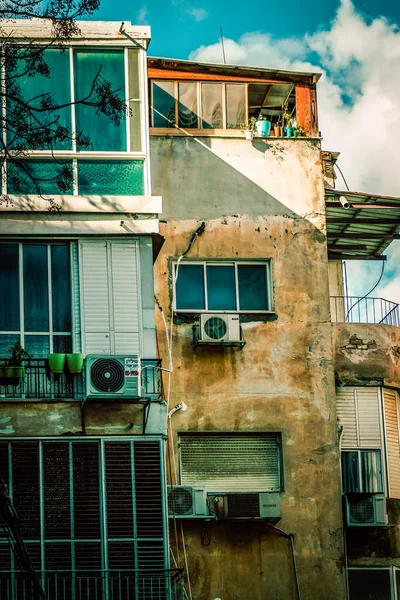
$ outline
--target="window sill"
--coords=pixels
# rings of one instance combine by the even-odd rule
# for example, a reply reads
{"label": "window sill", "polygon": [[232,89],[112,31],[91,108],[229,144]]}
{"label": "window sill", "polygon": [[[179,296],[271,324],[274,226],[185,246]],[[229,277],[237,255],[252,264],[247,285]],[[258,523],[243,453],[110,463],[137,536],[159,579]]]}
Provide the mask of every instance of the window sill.
{"label": "window sill", "polygon": [[[246,139],[244,134],[240,130],[232,129],[233,130],[225,129],[195,129],[173,128],[153,128],[155,127],[149,129],[150,136],[163,135],[163,136],[198,137],[218,137],[225,138]],[[252,141],[259,139],[280,140],[321,140],[321,136],[306,136],[302,137],[298,136],[295,137],[279,136],[270,135],[265,137],[262,137],[255,135]]]}

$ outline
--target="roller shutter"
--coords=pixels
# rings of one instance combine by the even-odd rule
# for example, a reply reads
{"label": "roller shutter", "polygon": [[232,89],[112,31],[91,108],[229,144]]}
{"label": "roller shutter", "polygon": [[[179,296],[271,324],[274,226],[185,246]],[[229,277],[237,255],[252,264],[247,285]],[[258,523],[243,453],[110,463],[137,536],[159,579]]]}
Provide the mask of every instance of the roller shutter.
{"label": "roller shutter", "polygon": [[399,429],[399,399],[398,395],[395,391],[387,389],[383,389],[384,409],[386,433],[387,463],[388,469],[388,477],[389,497],[400,498],[400,452]]}
{"label": "roller shutter", "polygon": [[81,304],[83,336],[83,349],[86,354],[96,353],[115,354],[140,354],[140,340],[139,331],[140,309],[139,289],[140,289],[138,264],[139,256],[138,245],[136,241],[102,241],[84,240],[80,242],[81,278]]}
{"label": "roller shutter", "polygon": [[255,435],[229,434],[187,435],[180,435],[181,480],[183,485],[197,485],[205,486],[208,491],[218,492],[249,491],[281,491],[281,453],[280,436],[276,434]]}

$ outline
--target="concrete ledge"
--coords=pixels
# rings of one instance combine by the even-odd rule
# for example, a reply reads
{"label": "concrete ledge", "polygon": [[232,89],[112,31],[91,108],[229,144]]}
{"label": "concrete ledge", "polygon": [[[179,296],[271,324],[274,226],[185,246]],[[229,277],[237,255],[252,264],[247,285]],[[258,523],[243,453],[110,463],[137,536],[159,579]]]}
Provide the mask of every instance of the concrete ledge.
{"label": "concrete ledge", "polygon": [[[48,195],[60,208],[60,212],[130,213],[141,214],[158,214],[162,212],[162,196],[86,196],[64,195]],[[4,212],[25,211],[48,212],[49,206],[48,200],[36,195],[25,195],[21,196],[13,195],[9,195],[10,202],[4,202],[0,203],[0,211]]]}
{"label": "concrete ledge", "polygon": [[339,380],[351,385],[378,385],[380,380],[385,385],[400,388],[400,328],[391,325],[360,323],[333,323],[333,330],[334,356],[335,367]]}

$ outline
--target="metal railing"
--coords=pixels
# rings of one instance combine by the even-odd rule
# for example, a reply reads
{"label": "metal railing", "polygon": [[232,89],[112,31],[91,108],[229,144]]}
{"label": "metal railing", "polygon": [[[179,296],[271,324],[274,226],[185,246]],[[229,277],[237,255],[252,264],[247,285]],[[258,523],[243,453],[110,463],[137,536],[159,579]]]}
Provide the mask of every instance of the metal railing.
{"label": "metal railing", "polygon": [[[37,572],[38,576],[48,600],[184,600],[184,583],[182,569],[164,570],[166,571],[145,572],[123,571],[93,572],[62,571],[54,572]],[[33,590],[29,578],[21,572],[4,571],[0,573],[0,600],[39,600],[38,593]]]}
{"label": "metal railing", "polygon": [[[0,376],[0,399],[35,399],[47,401],[56,400],[84,400],[86,396],[85,366],[81,374],[72,375],[67,372],[56,374],[51,373],[49,367],[47,359],[41,358],[31,358],[26,363],[22,377],[8,378]],[[148,399],[159,399],[162,395],[161,360],[157,359],[141,359],[141,397]],[[7,367],[8,359],[0,357],[0,367]]]}
{"label": "metal railing", "polygon": [[336,322],[384,324],[400,327],[400,317],[399,304],[393,302],[382,298],[368,297],[342,296],[330,296],[332,322]]}

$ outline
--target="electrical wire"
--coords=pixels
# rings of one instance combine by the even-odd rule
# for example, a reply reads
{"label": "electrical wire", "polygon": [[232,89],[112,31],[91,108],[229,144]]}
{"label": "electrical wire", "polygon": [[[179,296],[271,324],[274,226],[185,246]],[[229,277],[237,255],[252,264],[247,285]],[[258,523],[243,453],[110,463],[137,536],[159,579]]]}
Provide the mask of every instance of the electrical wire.
{"label": "electrical wire", "polygon": [[384,273],[385,263],[386,262],[382,261],[382,266],[381,273],[376,284],[361,298],[358,299],[349,309],[346,315],[346,317],[345,321],[347,322],[350,313],[353,308],[363,300],[376,289],[380,282],[382,278]]}
{"label": "electrical wire", "polygon": [[336,160],[335,165],[340,173],[345,184],[347,191],[349,191],[349,187],[345,178],[337,162]]}
{"label": "electrical wire", "polygon": [[297,596],[298,600],[301,600],[300,590],[296,563],[294,543],[294,538],[293,534],[287,532],[277,527],[271,523],[267,523],[268,526],[280,533],[287,538],[290,542],[291,546],[292,560],[294,572],[296,587]]}

